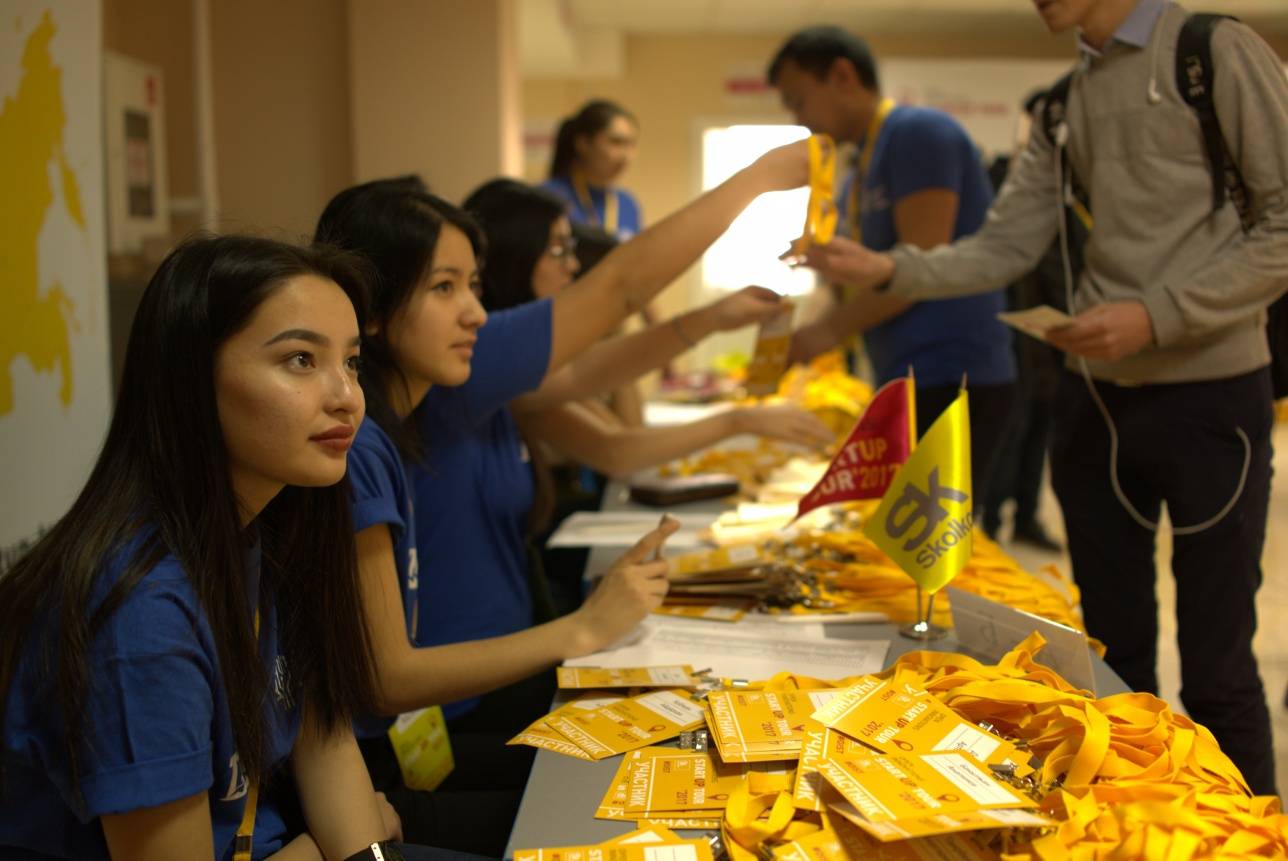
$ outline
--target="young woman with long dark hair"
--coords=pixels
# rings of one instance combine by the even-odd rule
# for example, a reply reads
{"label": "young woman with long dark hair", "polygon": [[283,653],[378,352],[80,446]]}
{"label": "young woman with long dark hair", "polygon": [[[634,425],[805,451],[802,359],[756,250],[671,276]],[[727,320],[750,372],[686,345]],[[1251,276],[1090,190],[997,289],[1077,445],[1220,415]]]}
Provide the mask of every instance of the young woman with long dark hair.
{"label": "young woman with long dark hair", "polygon": [[[628,427],[598,400],[584,399],[543,409],[531,409],[521,400],[515,409],[521,428],[565,457],[571,457],[610,476],[619,478],[688,454],[736,434],[747,433],[807,446],[826,444],[834,439],[830,429],[810,413],[792,406],[740,406],[702,420],[666,427]],[[574,283],[580,267],[576,257],[565,252],[572,243],[573,232],[561,200],[544,190],[510,179],[497,179],[484,184],[467,198],[464,207],[482,223],[487,239],[482,299],[489,313],[557,295]],[[780,297],[765,288],[749,287],[700,308],[693,309],[656,326],[649,339],[627,335],[623,342],[642,350],[647,343],[657,350],[655,368],[686,351],[708,336],[762,321],[781,310]]]}
{"label": "young woman with long dark hair", "polygon": [[[409,470],[436,441],[420,439],[409,417],[435,386],[460,387],[470,379],[472,346],[487,316],[477,298],[481,232],[468,216],[443,199],[378,182],[348,190],[334,200],[321,221],[318,235],[360,252],[378,265],[370,321],[365,329],[362,382],[372,419],[360,427],[350,457],[353,510],[365,607],[379,663],[378,709],[392,714],[487,693],[530,676],[567,658],[595,651],[623,635],[659,603],[666,590],[666,562],[646,561],[675,528],[674,522],[652,532],[614,566],[578,613],[496,637],[433,645],[419,637],[418,604],[434,598],[421,592],[421,570],[436,563],[416,547],[416,512],[411,500]],[[433,794],[407,789],[387,735],[392,718],[371,716],[357,722],[360,744],[375,781],[400,811],[410,840],[500,856],[515,813],[531,752],[512,748],[504,773],[471,774],[482,758],[494,764],[506,738],[453,733],[454,775]],[[442,572],[469,581],[474,571]]]}
{"label": "young woman with long dark hair", "polygon": [[[569,656],[594,651],[627,631],[666,594],[665,563],[647,561],[675,524],[650,532],[607,576],[578,615],[546,624],[526,544],[534,484],[521,438],[505,404],[526,392],[539,403],[583,396],[645,371],[634,355],[603,350],[595,343],[685,269],[759,192],[799,186],[807,177],[807,155],[803,145],[779,149],[604,259],[592,277],[555,297],[487,317],[476,299],[482,237],[472,221],[443,201],[376,182],[344,191],[329,203],[319,222],[316,239],[356,251],[370,260],[378,276],[371,324],[364,330],[367,386],[378,428],[364,429],[351,456],[358,546],[368,623],[375,635],[379,703],[386,716],[443,703],[457,760],[452,789],[522,788],[528,758],[508,776],[502,775],[504,742],[548,707],[553,687],[544,671]],[[401,796],[406,827],[423,816],[431,830],[444,823],[443,813],[423,792]],[[387,740],[373,733],[368,759],[390,756]],[[465,740],[478,741],[476,757],[456,746]]]}
{"label": "young woman with long dark hair", "polygon": [[[99,461],[69,511],[0,582],[0,679],[5,757],[0,805],[0,843],[5,857],[149,859],[231,858],[239,843],[251,858],[346,858],[397,833],[396,815],[374,792],[349,725],[374,700],[373,661],[366,619],[357,611],[360,596],[345,477],[348,447],[365,413],[357,375],[362,283],[350,257],[323,250],[305,250],[262,239],[229,236],[194,238],[175,248],[152,277],[133,322],[118,399]],[[259,785],[290,759],[308,831],[293,837]]]}

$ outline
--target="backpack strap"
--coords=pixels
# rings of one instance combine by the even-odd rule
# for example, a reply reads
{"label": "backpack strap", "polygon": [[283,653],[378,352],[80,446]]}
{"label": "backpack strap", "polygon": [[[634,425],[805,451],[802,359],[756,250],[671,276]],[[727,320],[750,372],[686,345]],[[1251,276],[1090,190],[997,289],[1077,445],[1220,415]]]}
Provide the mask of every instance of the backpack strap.
{"label": "backpack strap", "polygon": [[1212,206],[1214,212],[1223,207],[1227,193],[1234,205],[1245,230],[1251,226],[1251,211],[1247,190],[1240,172],[1224,141],[1217,116],[1214,98],[1214,69],[1211,52],[1211,41],[1214,28],[1223,19],[1238,20],[1225,15],[1200,13],[1190,15],[1184,23],[1178,36],[1176,60],[1176,83],[1183,100],[1194,110],[1198,117],[1212,180]]}
{"label": "backpack strap", "polygon": [[[1067,132],[1061,136],[1061,129],[1067,128],[1067,102],[1075,70],[1067,73],[1053,84],[1043,98],[1041,121],[1043,133],[1052,146],[1061,151],[1067,150],[1068,139]],[[1090,209],[1089,195],[1071,165],[1067,165],[1067,177],[1062,182],[1064,190],[1064,205],[1082,224],[1086,230],[1092,229],[1093,219]]]}
{"label": "backpack strap", "polygon": [[1054,83],[1043,98],[1042,121],[1043,131],[1046,137],[1053,145],[1057,145],[1057,136],[1059,127],[1065,123],[1067,101],[1074,72],[1070,71]]}

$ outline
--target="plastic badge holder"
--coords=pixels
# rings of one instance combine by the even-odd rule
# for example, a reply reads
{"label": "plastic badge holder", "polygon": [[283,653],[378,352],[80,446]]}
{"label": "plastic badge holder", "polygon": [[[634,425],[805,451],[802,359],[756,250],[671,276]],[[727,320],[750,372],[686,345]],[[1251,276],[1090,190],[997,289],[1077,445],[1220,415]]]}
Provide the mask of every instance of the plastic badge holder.
{"label": "plastic badge holder", "polygon": [[713,473],[678,477],[652,477],[634,482],[629,487],[631,501],[656,507],[665,507],[702,500],[723,498],[737,493],[740,488],[738,480],[734,475]]}

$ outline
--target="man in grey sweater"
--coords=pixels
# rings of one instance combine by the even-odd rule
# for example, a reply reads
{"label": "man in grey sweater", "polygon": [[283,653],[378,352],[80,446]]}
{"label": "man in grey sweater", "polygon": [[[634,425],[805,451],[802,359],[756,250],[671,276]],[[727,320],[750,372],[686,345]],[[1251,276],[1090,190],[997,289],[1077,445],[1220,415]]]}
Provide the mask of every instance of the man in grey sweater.
{"label": "man in grey sweater", "polygon": [[1252,199],[1252,222],[1245,232],[1233,205],[1213,209],[1212,181],[1196,114],[1182,99],[1175,80],[1177,38],[1187,12],[1166,0],[1033,0],[1038,12],[1053,33],[1079,28],[1081,56],[1069,89],[1065,124],[1054,141],[1036,132],[1015,164],[980,232],[930,251],[904,246],[879,255],[843,238],[810,251],[805,262],[833,282],[886,290],[892,295],[921,301],[995,289],[1029,271],[1060,230],[1065,168],[1081,179],[1095,223],[1085,248],[1084,269],[1071,293],[1074,322],[1046,336],[1068,356],[1057,399],[1051,455],[1053,484],[1061,504],[1088,631],[1106,643],[1108,663],[1136,690],[1156,691],[1155,529],[1164,501],[1172,524],[1183,703],[1192,718],[1210,728],[1258,794],[1276,791],[1269,716],[1252,646],[1270,480],[1272,406],[1264,309],[1288,287],[1288,84],[1278,57],[1247,26],[1224,20],[1213,32],[1214,100],[1224,140]]}

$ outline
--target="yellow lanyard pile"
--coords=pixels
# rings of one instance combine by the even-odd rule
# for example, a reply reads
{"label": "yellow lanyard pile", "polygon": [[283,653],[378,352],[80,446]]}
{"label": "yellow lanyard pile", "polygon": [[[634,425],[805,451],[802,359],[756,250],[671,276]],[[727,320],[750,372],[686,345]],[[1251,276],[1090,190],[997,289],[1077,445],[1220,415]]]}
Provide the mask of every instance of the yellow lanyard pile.
{"label": "yellow lanyard pile", "polygon": [[887,673],[913,673],[919,682],[965,718],[991,723],[1001,734],[1022,741],[1042,762],[1043,808],[1061,822],[1056,829],[1003,856],[1009,861],[1082,861],[1144,858],[1148,861],[1176,861],[1223,856],[1288,858],[1288,820],[1273,797],[1252,797],[1243,778],[1207,729],[1172,711],[1166,703],[1149,694],[1127,693],[1096,699],[1074,689],[1053,671],[1034,662],[1033,654],[1045,642],[1035,632],[993,667],[961,655],[921,652],[903,655]]}
{"label": "yellow lanyard pile", "polygon": [[[993,841],[1006,861],[1191,861],[1202,857],[1288,859],[1288,820],[1274,797],[1251,797],[1240,774],[1206,729],[1172,712],[1166,703],[1148,694],[1129,693],[1094,699],[1033,659],[1045,641],[1035,632],[993,666],[962,655],[930,652],[907,653],[882,675],[926,688],[967,719],[986,722],[1027,748],[1043,762],[1036,785],[1029,787],[1058,825],[1047,830],[1003,832]],[[827,819],[792,807],[791,774],[752,774],[730,797],[722,822],[722,837],[733,861],[761,861],[777,848],[812,835],[811,844],[826,836]],[[827,681],[784,673],[745,687],[766,690],[790,690],[845,686],[854,679]]]}

